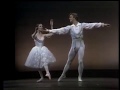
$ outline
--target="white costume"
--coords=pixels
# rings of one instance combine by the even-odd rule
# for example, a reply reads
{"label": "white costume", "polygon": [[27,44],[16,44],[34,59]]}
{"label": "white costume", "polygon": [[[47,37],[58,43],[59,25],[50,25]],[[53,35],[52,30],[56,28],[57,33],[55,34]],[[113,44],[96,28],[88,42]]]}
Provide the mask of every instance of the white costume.
{"label": "white costume", "polygon": [[33,68],[41,68],[46,65],[50,64],[56,61],[55,57],[54,56],[49,50],[45,45],[44,47],[44,41],[40,40],[36,37],[35,36],[34,41],[36,46],[33,47],[30,52],[25,63],[25,66]]}
{"label": "white costume", "polygon": [[71,36],[72,40],[72,42],[70,50],[68,55],[68,59],[63,71],[62,75],[61,76],[58,80],[59,81],[62,79],[69,68],[69,67],[72,62],[74,58],[78,51],[78,64],[79,62],[78,71],[79,75],[78,77],[78,81],[81,81],[81,78],[83,70],[83,59],[85,47],[83,39],[83,29],[90,29],[95,28],[104,27],[104,23],[79,23],[78,21],[77,25],[71,24],[73,25],[68,25],[68,26],[56,29],[49,30],[50,32],[58,34],[65,34],[69,32]]}

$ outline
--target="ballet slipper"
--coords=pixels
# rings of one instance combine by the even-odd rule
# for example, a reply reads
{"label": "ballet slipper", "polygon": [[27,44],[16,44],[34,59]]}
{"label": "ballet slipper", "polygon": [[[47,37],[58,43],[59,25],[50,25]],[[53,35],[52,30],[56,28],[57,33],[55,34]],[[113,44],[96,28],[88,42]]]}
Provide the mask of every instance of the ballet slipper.
{"label": "ballet slipper", "polygon": [[51,75],[49,74],[44,75],[46,76],[50,79],[48,80],[51,80]]}
{"label": "ballet slipper", "polygon": [[81,77],[78,76],[78,81],[82,81]]}
{"label": "ballet slipper", "polygon": [[41,79],[37,80],[37,82],[41,82],[43,79],[44,78],[39,78]]}

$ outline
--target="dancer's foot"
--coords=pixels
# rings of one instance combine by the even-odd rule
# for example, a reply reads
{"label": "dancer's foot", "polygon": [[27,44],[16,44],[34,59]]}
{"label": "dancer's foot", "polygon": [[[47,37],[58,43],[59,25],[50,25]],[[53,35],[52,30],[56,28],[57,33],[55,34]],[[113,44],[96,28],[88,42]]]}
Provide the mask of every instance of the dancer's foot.
{"label": "dancer's foot", "polygon": [[58,82],[62,80],[64,77],[64,75],[61,75],[58,80]]}
{"label": "dancer's foot", "polygon": [[78,81],[82,81],[81,77],[78,76]]}
{"label": "dancer's foot", "polygon": [[44,76],[46,76],[50,79],[48,80],[51,80],[51,75],[49,73]]}
{"label": "dancer's foot", "polygon": [[44,78],[39,78],[41,79],[37,80],[37,82],[41,82],[43,79]]}

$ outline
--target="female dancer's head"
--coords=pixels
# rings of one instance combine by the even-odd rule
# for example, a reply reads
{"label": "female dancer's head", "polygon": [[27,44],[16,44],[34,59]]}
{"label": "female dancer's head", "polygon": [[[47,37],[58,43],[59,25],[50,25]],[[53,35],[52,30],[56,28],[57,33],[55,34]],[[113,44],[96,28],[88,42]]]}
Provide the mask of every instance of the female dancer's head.
{"label": "female dancer's head", "polygon": [[46,29],[44,28],[42,23],[38,24],[37,24],[35,28],[35,31],[39,33],[46,34],[50,32],[45,32]]}
{"label": "female dancer's head", "polygon": [[41,24],[37,24],[36,26],[36,30],[39,31],[43,30],[43,24],[39,23]]}

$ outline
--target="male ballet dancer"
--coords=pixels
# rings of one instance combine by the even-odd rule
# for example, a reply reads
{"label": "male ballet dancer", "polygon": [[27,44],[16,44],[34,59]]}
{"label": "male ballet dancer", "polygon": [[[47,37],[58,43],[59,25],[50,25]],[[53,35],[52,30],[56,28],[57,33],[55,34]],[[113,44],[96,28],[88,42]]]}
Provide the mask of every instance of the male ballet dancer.
{"label": "male ballet dancer", "polygon": [[65,34],[69,32],[70,32],[71,38],[72,38],[72,42],[70,50],[68,55],[68,59],[63,71],[61,75],[58,80],[59,81],[61,81],[65,75],[69,68],[73,60],[77,53],[78,51],[78,64],[79,62],[78,69],[78,73],[79,73],[78,77],[78,81],[82,81],[81,76],[82,78],[83,66],[83,59],[85,47],[83,39],[83,30],[86,29],[98,28],[106,26],[108,26],[111,24],[100,23],[102,22],[98,23],[82,23],[78,22],[78,17],[77,13],[70,13],[69,15],[69,19],[72,24],[73,25],[68,25],[68,26],[56,29],[48,30],[49,32],[57,34]]}

